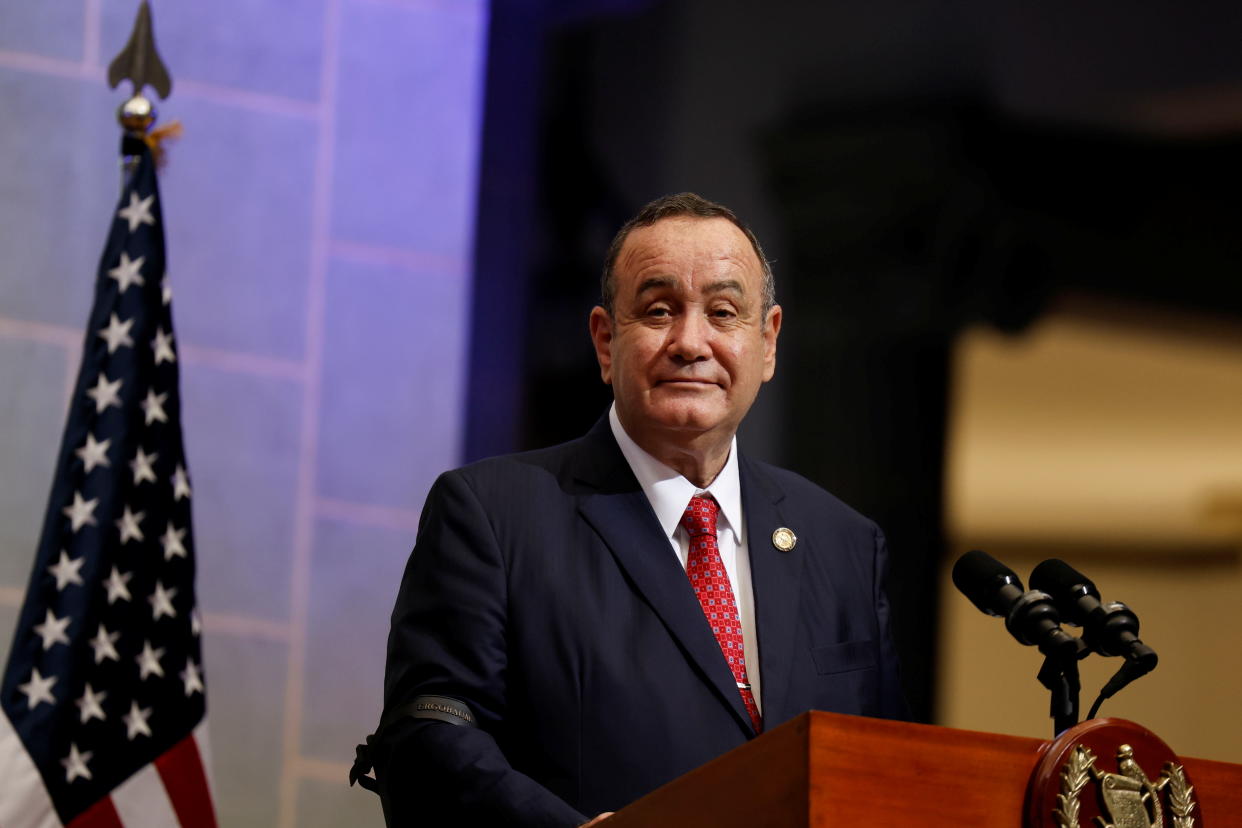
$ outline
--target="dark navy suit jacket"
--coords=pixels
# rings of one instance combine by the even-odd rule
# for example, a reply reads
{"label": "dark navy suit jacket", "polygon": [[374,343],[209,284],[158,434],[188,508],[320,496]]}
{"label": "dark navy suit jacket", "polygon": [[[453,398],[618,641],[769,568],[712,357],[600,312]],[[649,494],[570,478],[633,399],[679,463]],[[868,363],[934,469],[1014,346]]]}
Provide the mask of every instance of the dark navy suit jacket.
{"label": "dark navy suit jacket", "polygon": [[[755,736],[729,670],[684,573],[604,418],[583,438],[554,448],[483,461],[442,475],[430,491],[392,617],[385,691],[387,711],[423,694],[447,695],[470,705],[479,728],[409,718],[388,730],[380,769],[395,824],[574,826],[602,811],[614,810]],[[764,723],[769,729],[809,709],[885,717],[905,716],[882,582],[886,561],[885,538],[876,526],[806,479],[739,455],[739,470],[754,594]],[[780,551],[770,540],[778,527],[790,527],[799,539],[791,551]]]}

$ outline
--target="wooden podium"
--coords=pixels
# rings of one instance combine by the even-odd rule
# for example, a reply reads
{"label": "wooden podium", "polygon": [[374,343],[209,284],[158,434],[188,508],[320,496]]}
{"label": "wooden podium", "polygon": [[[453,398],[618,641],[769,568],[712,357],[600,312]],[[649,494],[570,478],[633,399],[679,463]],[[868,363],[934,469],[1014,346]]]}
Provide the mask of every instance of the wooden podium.
{"label": "wooden podium", "polygon": [[[793,828],[797,826],[877,826],[1021,828],[1028,807],[1028,789],[1043,756],[1081,729],[1115,721],[1138,730],[1142,729],[1119,720],[1096,720],[1077,727],[1053,743],[1033,739],[810,711],[647,795],[620,811],[605,824],[611,828],[638,828],[642,826],[710,826],[714,828]],[[1181,757],[1180,761],[1198,799],[1192,822],[1196,827],[1242,826],[1242,765]],[[1097,825],[1083,816],[1078,820],[1084,827]]]}

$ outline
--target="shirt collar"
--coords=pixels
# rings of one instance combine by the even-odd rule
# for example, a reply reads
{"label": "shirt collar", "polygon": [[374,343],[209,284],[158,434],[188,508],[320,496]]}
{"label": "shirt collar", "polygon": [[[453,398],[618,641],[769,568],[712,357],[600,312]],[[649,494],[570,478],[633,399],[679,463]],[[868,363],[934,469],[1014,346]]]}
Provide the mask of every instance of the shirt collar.
{"label": "shirt collar", "polygon": [[648,499],[665,534],[672,538],[678,527],[683,513],[691,497],[704,491],[711,493],[720,507],[720,517],[740,542],[743,526],[737,454],[736,437],[731,442],[729,456],[723,469],[705,490],[700,489],[677,471],[659,461],[635,443],[625,431],[617,415],[614,402],[609,412],[609,421],[612,432],[624,456]]}

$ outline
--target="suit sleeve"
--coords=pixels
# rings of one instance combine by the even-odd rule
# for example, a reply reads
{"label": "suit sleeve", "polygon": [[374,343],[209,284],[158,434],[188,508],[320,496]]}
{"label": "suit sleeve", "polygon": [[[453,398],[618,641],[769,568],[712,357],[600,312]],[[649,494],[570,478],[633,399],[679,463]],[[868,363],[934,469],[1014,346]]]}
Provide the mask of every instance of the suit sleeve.
{"label": "suit sleeve", "polygon": [[909,721],[912,717],[901,684],[899,662],[892,636],[890,621],[890,612],[886,588],[888,569],[888,554],[886,540],[883,531],[876,526],[873,531],[875,548],[873,581],[875,592],[874,599],[879,627],[880,649],[880,713],[880,717]]}
{"label": "suit sleeve", "polygon": [[421,519],[417,542],[404,576],[392,616],[385,681],[385,712],[392,710],[420,695],[433,694],[459,699],[471,708],[480,727],[461,726],[433,720],[405,718],[388,729],[382,737],[377,764],[390,825],[428,825],[495,824],[537,828],[581,825],[587,818],[528,776],[511,767],[495,737],[504,732],[506,713],[506,623],[508,595],[505,559],[495,537],[489,515],[460,471],[443,474],[430,491]]}

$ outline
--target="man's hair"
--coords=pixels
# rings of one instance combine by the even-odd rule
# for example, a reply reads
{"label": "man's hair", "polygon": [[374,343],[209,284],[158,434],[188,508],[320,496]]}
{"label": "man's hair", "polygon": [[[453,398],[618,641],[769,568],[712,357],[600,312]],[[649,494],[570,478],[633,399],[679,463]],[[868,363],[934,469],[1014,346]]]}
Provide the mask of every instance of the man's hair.
{"label": "man's hair", "polygon": [[723,205],[708,200],[694,193],[683,192],[661,197],[647,204],[618,230],[607,251],[601,281],[601,304],[611,317],[614,313],[615,291],[615,265],[627,237],[635,229],[650,226],[663,219],[680,217],[699,218],[724,218],[741,230],[749,241],[762,269],[762,319],[766,323],[767,312],[775,303],[775,289],[772,269],[755,234],[733,211]]}

